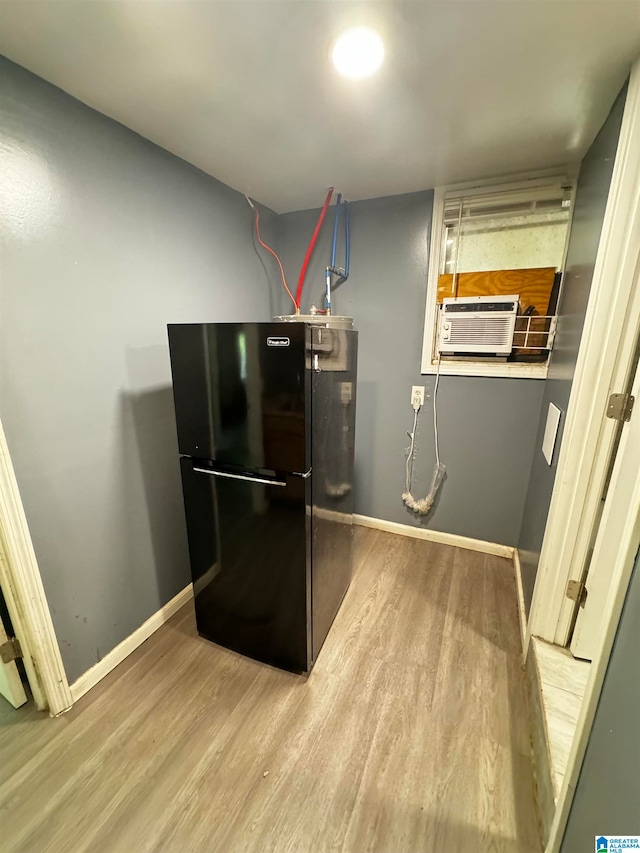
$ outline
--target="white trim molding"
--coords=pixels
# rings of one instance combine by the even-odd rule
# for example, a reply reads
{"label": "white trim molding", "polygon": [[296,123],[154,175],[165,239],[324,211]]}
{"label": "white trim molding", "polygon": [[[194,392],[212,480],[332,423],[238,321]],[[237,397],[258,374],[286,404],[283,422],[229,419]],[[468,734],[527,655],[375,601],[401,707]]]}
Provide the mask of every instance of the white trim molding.
{"label": "white trim molding", "polygon": [[353,516],[354,524],[366,527],[392,533],[474,551],[512,559],[514,552],[514,547],[458,535],[389,521],[372,517],[357,514]]}
{"label": "white trim molding", "polygon": [[538,379],[546,379],[548,372],[548,363],[504,362],[493,364],[489,362],[478,362],[448,361],[440,361],[439,371],[436,363],[428,363],[421,368],[421,375],[434,375],[438,373],[444,376],[473,376],[503,378]]}
{"label": "white trim molding", "polygon": [[189,584],[168,602],[153,614],[138,628],[110,651],[103,658],[84,673],[72,684],[70,689],[73,702],[77,701],[106,676],[174,615],[183,605],[193,598],[193,585]]}
{"label": "white trim molding", "polygon": [[518,611],[523,654],[523,659],[526,659],[526,651],[527,645],[526,641],[527,629],[527,619],[522,578],[521,563],[518,549],[514,547],[513,554],[513,561],[515,578],[516,582]]}
{"label": "white trim molding", "polygon": [[48,708],[53,717],[71,708],[72,699],[38,566],[3,428],[0,423],[0,583],[14,628],[23,650],[23,660],[36,706],[41,710]]}
{"label": "white trim molding", "polygon": [[631,74],[617,151],[570,399],[529,620],[528,637],[532,634],[559,645],[566,646],[575,605],[565,597],[567,581],[581,578],[591,544],[615,437],[616,422],[605,417],[609,393],[625,390],[640,329],[640,293],[635,285],[640,253],[640,64],[638,60]]}

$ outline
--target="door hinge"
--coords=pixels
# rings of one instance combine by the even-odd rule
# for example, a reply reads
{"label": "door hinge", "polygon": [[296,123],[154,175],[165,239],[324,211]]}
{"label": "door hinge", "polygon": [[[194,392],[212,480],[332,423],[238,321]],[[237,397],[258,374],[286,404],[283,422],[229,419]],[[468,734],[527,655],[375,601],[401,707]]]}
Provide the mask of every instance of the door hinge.
{"label": "door hinge", "polygon": [[566,593],[566,597],[575,602],[581,607],[584,607],[587,599],[587,591],[585,583],[583,581],[569,580],[567,584]]}
{"label": "door hinge", "polygon": [[631,394],[627,393],[610,394],[606,415],[607,417],[616,420],[626,422],[630,421],[635,399]]}
{"label": "door hinge", "polygon": [[3,663],[7,664],[17,659],[21,659],[23,656],[20,644],[18,638],[13,638],[0,645],[0,658]]}

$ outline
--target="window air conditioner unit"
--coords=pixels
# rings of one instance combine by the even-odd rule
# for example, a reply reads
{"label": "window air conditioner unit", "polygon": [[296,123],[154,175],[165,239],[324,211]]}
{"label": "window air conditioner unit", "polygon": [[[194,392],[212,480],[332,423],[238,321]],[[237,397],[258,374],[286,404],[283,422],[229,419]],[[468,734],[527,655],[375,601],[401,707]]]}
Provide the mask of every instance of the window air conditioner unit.
{"label": "window air conditioner unit", "polygon": [[508,295],[504,296],[487,296],[452,298],[443,299],[440,322],[438,348],[440,353],[509,355],[512,350],[515,325],[519,302],[519,295]]}

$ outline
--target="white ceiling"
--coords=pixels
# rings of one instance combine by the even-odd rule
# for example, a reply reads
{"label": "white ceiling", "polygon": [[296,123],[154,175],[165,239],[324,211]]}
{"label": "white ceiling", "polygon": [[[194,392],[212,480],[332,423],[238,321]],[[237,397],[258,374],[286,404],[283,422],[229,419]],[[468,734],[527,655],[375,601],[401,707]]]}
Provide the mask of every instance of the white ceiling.
{"label": "white ceiling", "polygon": [[[180,157],[280,212],[319,206],[330,183],[354,199],[412,191],[446,183],[578,161],[596,134],[640,49],[640,2],[633,0],[427,0],[375,2],[339,0],[0,0],[0,52]],[[327,60],[332,41],[344,28],[358,23],[376,27],[386,42],[386,63],[374,78],[357,82],[341,79]]]}

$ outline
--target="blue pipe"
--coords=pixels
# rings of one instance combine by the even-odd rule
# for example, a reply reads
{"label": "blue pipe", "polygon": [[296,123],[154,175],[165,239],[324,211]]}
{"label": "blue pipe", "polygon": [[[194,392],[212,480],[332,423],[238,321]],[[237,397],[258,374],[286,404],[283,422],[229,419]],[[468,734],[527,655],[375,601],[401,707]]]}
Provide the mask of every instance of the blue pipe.
{"label": "blue pipe", "polygon": [[326,277],[325,300],[325,309],[327,314],[331,314],[331,268],[327,266],[326,271]]}
{"label": "blue pipe", "polygon": [[[331,276],[333,274],[340,276],[338,280],[333,286],[333,290],[343,283],[349,278],[350,260],[350,227],[349,204],[346,200],[342,202],[342,194],[338,193],[337,197],[335,209],[330,265],[326,267],[325,307],[327,314],[331,314],[331,293],[332,289]],[[336,267],[336,259],[338,232],[340,213],[340,208],[344,209],[345,264],[344,268],[340,268]]]}
{"label": "blue pipe", "polygon": [[333,239],[332,245],[330,266],[333,270],[335,266],[336,260],[337,240],[338,232],[339,216],[342,194],[338,193],[336,202],[334,218]]}
{"label": "blue pipe", "polygon": [[348,202],[345,201],[344,206],[345,228],[345,273],[343,280],[349,277],[350,261],[350,218]]}
{"label": "blue pipe", "polygon": [[344,208],[344,220],[345,242],[345,264],[344,268],[341,272],[340,278],[335,286],[341,285],[343,283],[348,279],[350,266],[350,226],[349,203],[345,201],[343,206]]}

